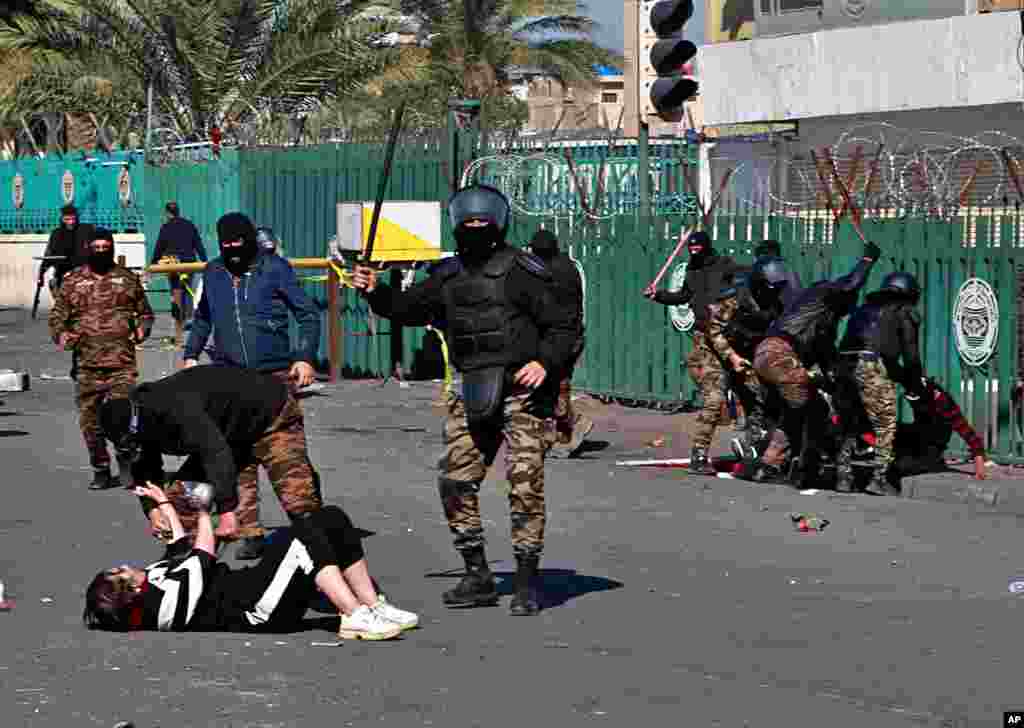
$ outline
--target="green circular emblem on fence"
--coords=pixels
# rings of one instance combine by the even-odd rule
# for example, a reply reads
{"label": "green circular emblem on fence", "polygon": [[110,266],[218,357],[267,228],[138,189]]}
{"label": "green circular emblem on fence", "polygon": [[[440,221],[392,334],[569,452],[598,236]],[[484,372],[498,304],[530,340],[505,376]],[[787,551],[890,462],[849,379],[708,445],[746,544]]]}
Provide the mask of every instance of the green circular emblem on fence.
{"label": "green circular emblem on fence", "polygon": [[964,282],[958,293],[953,315],[953,323],[958,352],[965,363],[970,366],[981,366],[991,357],[995,350],[998,334],[999,311],[997,298],[991,286],[980,278],[971,278]]}
{"label": "green circular emblem on fence", "polygon": [[[669,307],[670,317],[675,328],[682,333],[686,333],[693,327],[695,320],[695,315],[689,303],[681,305]],[[675,268],[670,278],[670,291],[677,291],[681,289],[685,281],[687,266],[687,261],[684,261]]]}

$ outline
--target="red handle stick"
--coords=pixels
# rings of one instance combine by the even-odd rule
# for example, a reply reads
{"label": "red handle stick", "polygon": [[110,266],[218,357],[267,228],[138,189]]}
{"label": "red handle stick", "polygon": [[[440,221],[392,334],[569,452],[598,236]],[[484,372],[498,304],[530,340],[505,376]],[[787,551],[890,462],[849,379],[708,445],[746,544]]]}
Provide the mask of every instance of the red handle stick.
{"label": "red handle stick", "polygon": [[648,290],[656,290],[661,280],[672,262],[686,244],[694,229],[692,228],[681,230],[679,243],[667,259],[658,273],[648,286]]}

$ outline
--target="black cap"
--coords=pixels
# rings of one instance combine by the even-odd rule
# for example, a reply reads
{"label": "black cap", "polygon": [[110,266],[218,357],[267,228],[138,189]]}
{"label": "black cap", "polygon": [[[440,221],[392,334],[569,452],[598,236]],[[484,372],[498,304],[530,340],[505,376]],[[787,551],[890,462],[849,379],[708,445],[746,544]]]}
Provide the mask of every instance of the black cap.
{"label": "black cap", "polygon": [[541,229],[536,232],[532,238],[530,245],[532,252],[542,258],[552,258],[558,251],[558,240],[549,230]]}

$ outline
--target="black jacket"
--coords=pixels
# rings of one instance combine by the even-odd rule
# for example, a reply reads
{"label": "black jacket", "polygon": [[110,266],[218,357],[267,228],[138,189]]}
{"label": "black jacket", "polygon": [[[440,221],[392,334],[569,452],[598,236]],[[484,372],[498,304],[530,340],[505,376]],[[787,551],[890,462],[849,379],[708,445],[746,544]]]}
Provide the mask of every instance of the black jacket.
{"label": "black jacket", "polygon": [[767,337],[780,337],[788,340],[801,359],[803,366],[808,368],[816,364],[827,366],[834,360],[836,353],[835,345],[839,321],[851,312],[856,305],[859,292],[863,286],[874,263],[863,258],[850,273],[835,280],[816,283],[800,292],[768,330]]}
{"label": "black jacket", "polygon": [[578,317],[580,339],[583,334],[583,282],[577,266],[567,254],[559,252],[551,258],[544,261],[555,280],[556,294],[560,304],[573,306]]}
{"label": "black jacket", "polygon": [[136,482],[148,480],[158,482],[163,479],[162,455],[191,456],[199,460],[203,471],[215,490],[215,500],[221,513],[237,507],[238,460],[249,456],[253,444],[261,438],[282,410],[288,398],[287,386],[271,376],[248,369],[212,365],[192,367],[160,380],[139,385],[132,396],[138,404],[140,423],[138,437],[142,456],[131,472]]}
{"label": "black jacket", "polygon": [[70,230],[61,225],[51,233],[48,244],[43,256],[64,256],[67,260],[58,262],[42,262],[39,275],[42,276],[48,268],[54,267],[58,282],[70,271],[88,262],[89,252],[89,247],[95,232],[94,225],[80,223]]}
{"label": "black jacket", "polygon": [[913,391],[919,390],[923,369],[920,355],[919,338],[920,317],[911,304],[882,290],[869,295],[865,304],[853,312],[839,347],[840,352],[868,351],[880,354],[890,379]]}
{"label": "black jacket", "polygon": [[[519,346],[508,354],[510,371],[533,360],[539,361],[553,380],[570,363],[578,332],[578,317],[573,305],[560,299],[551,280],[546,280],[531,273],[519,265],[513,265],[506,280],[506,291],[511,305],[520,308],[538,329],[540,342],[535,349],[525,344],[525,339],[512,343]],[[448,266],[460,264],[457,257],[435,267],[429,277],[404,292],[393,289],[381,282],[367,298],[374,313],[404,326],[444,326],[446,338],[450,338],[448,328],[449,314],[446,310],[442,288],[448,277],[446,271]]]}
{"label": "black jacket", "polygon": [[683,287],[675,292],[658,291],[653,300],[661,304],[675,306],[689,303],[695,317],[694,330],[701,332],[706,330],[709,315],[707,307],[719,300],[721,292],[731,281],[733,274],[742,268],[730,256],[708,255],[697,267],[688,266]]}
{"label": "black jacket", "polygon": [[207,262],[207,255],[198,230],[192,222],[182,217],[174,217],[161,226],[151,262],[155,265],[163,256],[176,256],[180,262],[194,262],[197,258],[201,261]]}

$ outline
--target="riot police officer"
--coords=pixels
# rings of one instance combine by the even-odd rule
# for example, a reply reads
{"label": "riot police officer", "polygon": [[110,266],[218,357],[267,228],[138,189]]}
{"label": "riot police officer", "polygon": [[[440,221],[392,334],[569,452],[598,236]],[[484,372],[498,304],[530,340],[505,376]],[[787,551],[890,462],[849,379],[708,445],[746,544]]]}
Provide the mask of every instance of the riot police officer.
{"label": "riot police officer", "polygon": [[695,317],[691,335],[693,347],[686,360],[687,370],[692,380],[700,389],[704,401],[694,431],[689,473],[712,475],[716,473],[708,455],[724,401],[726,371],[708,340],[709,306],[715,302],[726,282],[730,281],[739,267],[731,257],[718,255],[712,246],[710,237],[703,230],[690,234],[688,245],[690,256],[683,287],[677,292],[657,291],[649,286],[644,292],[645,297],[664,305],[690,305]]}
{"label": "riot police officer", "polygon": [[[894,459],[894,443],[897,427],[897,383],[901,384],[913,398],[923,394],[921,357],[919,351],[919,330],[921,319],[915,308],[921,294],[920,286],[914,276],[903,271],[886,275],[879,290],[868,295],[865,303],[852,314],[845,334],[839,346],[839,361],[836,373],[844,410],[860,405],[874,429],[876,438],[874,471],[866,491],[878,495],[895,495],[899,492],[885,475]],[[852,491],[853,477],[850,464],[855,438],[849,434],[844,440],[837,459],[837,491],[848,492]]]}
{"label": "riot police officer", "polygon": [[353,284],[365,292],[374,313],[408,327],[442,322],[453,365],[462,375],[462,393],[450,397],[444,429],[445,450],[440,462],[439,492],[454,544],[466,563],[466,576],[442,597],[445,604],[455,607],[494,605],[499,597],[484,552],[484,535],[479,507],[479,489],[503,439],[508,445],[506,458],[512,538],[517,565],[511,610],[514,615],[536,615],[540,607],[535,578],[543,545],[545,520],[544,460],[556,436],[554,415],[560,374],[569,365],[578,334],[576,308],[557,294],[553,277],[540,258],[505,244],[512,211],[506,198],[497,188],[476,184],[458,191],[449,201],[448,213],[457,245],[457,255],[438,265],[428,278],[403,293],[377,281],[373,269],[357,265]]}
{"label": "riot police officer", "polygon": [[742,271],[735,274],[732,286],[723,290],[719,301],[711,306],[708,336],[711,346],[729,371],[730,386],[742,403],[746,414],[744,431],[741,437],[732,439],[732,449],[749,469],[757,459],[760,446],[769,433],[770,421],[775,418],[770,416],[766,390],[762,385],[752,365],[757,345],[763,340],[770,325],[783,311],[786,303],[794,298],[800,287],[799,277],[788,269],[782,257],[760,257],[749,272]]}
{"label": "riot police officer", "polygon": [[836,339],[839,321],[854,309],[861,289],[881,252],[877,245],[868,241],[861,259],[851,273],[835,280],[818,282],[800,292],[770,327],[755,353],[754,366],[761,381],[781,396],[785,405],[782,427],[776,429],[762,459],[763,466],[757,480],[772,480],[781,477],[781,466],[795,441],[804,445],[803,479],[809,486],[816,480],[821,451],[821,429],[815,426],[808,428],[806,442],[804,436],[804,423],[824,422],[827,417],[826,404],[818,395],[811,371],[816,366],[826,371],[834,362]]}

